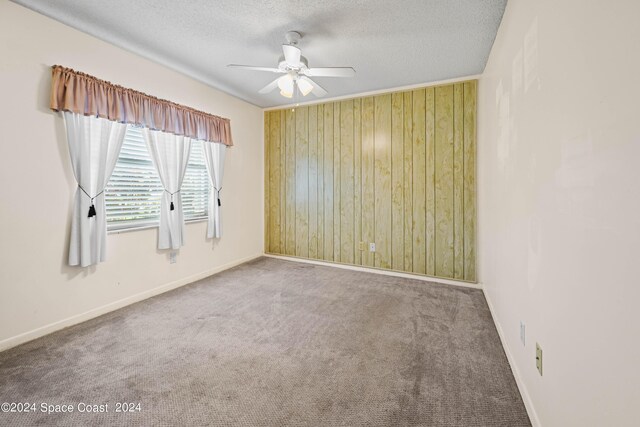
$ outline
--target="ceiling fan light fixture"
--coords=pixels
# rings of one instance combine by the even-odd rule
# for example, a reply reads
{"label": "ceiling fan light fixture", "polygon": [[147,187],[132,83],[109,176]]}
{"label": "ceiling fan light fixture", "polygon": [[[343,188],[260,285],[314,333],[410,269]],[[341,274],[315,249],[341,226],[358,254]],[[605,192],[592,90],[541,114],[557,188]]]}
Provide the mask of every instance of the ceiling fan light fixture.
{"label": "ceiling fan light fixture", "polygon": [[309,94],[313,89],[313,84],[311,83],[306,79],[301,77],[297,80],[297,84],[300,91],[303,96],[305,96]]}
{"label": "ceiling fan light fixture", "polygon": [[292,92],[286,92],[283,90],[281,90],[280,93],[283,97],[290,98],[292,98],[293,94]]}
{"label": "ceiling fan light fixture", "polygon": [[291,75],[290,74],[286,74],[278,79],[278,86],[283,92],[292,94],[294,90],[294,81]]}

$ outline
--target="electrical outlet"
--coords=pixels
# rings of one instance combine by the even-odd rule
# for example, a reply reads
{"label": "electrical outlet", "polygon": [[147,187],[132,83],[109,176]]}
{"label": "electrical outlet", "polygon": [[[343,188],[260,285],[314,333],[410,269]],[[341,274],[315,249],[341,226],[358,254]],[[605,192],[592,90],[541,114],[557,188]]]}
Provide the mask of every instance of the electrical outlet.
{"label": "electrical outlet", "polygon": [[365,251],[366,249],[366,242],[361,241],[360,243],[359,241],[359,250],[361,251]]}
{"label": "electrical outlet", "polygon": [[170,252],[169,255],[169,260],[170,264],[172,264],[176,263],[177,253],[175,252]]}
{"label": "electrical outlet", "polygon": [[376,252],[376,244],[374,243],[369,243],[369,251],[372,252]]}
{"label": "electrical outlet", "polygon": [[542,349],[538,343],[536,343],[536,366],[541,376],[543,375],[542,360]]}
{"label": "electrical outlet", "polygon": [[524,322],[521,321],[520,324],[520,339],[522,343],[523,347],[524,346],[526,345],[525,336],[525,326]]}

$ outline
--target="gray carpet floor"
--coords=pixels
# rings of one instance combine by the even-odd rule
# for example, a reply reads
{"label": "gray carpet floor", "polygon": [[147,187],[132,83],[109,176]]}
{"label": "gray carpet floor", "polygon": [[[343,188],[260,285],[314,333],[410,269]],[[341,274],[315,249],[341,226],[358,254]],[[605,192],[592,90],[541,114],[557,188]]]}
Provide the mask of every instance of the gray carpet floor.
{"label": "gray carpet floor", "polygon": [[[265,258],[261,258],[200,281],[0,353],[0,402],[36,403],[36,413],[0,413],[0,425],[46,425],[299,426],[529,426],[530,423],[481,291],[373,274]],[[74,413],[41,413],[43,403],[50,405],[73,404]],[[139,403],[134,412],[115,412],[117,402]],[[108,405],[106,413],[85,413],[83,405]]]}

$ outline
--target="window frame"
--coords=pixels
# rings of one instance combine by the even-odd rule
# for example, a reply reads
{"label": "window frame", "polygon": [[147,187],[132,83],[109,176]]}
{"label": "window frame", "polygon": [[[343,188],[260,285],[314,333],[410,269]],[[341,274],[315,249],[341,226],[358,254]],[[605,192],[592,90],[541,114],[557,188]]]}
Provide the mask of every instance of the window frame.
{"label": "window frame", "polygon": [[[118,234],[128,232],[155,228],[159,227],[159,215],[152,219],[134,220],[115,222],[109,222],[108,217],[108,213],[106,213],[107,217],[106,223],[107,227],[107,234]],[[204,215],[202,215],[186,218],[184,219],[186,224],[208,221],[208,208],[209,206],[208,199],[210,195],[211,184],[203,157],[203,164],[204,166],[208,184],[205,191]],[[105,205],[106,203],[106,187],[108,189],[111,177],[105,188]],[[204,144],[204,141],[194,140],[193,143],[197,143]],[[130,127],[138,127],[134,125],[127,125],[127,132]],[[153,163],[147,149],[147,154],[153,165]],[[203,154],[204,156],[204,146],[202,146]],[[117,159],[120,160],[120,152]],[[191,151],[190,153],[190,160],[191,158]],[[157,171],[155,171],[156,175],[157,177]]]}

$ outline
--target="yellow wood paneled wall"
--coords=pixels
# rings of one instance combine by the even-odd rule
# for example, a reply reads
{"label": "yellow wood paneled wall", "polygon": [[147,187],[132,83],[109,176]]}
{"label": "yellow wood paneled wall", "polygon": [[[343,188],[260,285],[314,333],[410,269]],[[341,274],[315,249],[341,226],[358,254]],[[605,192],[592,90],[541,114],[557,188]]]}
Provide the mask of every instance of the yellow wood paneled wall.
{"label": "yellow wood paneled wall", "polygon": [[[314,105],[265,112],[266,203],[265,252],[381,268],[475,282],[476,278],[475,257],[475,224],[476,80]],[[376,243],[376,252],[368,252],[369,243]]]}

